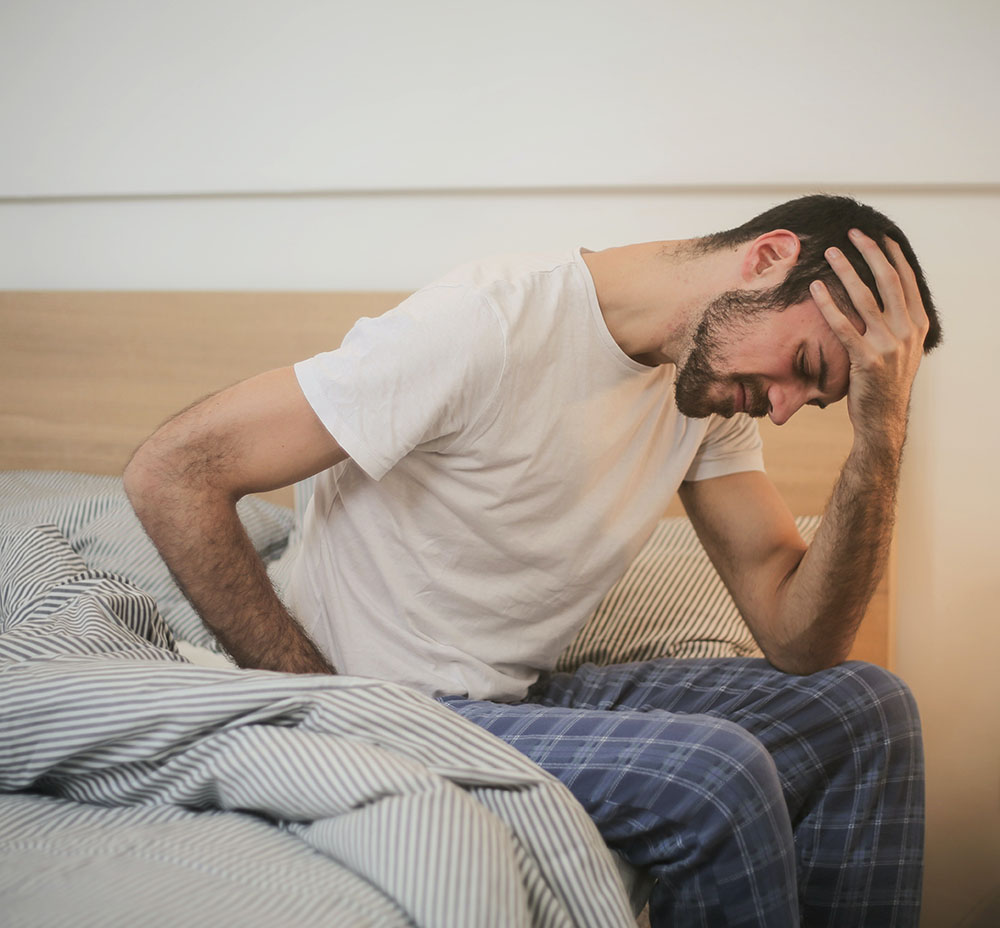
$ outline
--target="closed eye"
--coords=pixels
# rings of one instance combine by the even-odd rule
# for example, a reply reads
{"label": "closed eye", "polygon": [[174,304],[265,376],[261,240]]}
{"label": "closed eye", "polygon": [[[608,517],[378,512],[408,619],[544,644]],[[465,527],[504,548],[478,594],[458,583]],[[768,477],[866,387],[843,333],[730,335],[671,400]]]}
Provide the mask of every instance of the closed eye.
{"label": "closed eye", "polygon": [[[818,347],[819,363],[819,371],[815,381],[818,391],[825,394],[827,390],[828,366],[823,351],[822,344]],[[800,348],[798,359],[798,371],[804,381],[812,383],[813,379],[808,361],[808,349],[804,343]],[[809,401],[807,405],[815,406],[821,409],[826,408],[827,403],[817,398]]]}
{"label": "closed eye", "polygon": [[820,392],[825,394],[827,391],[828,367],[823,351],[822,345],[818,347],[819,355],[819,373],[817,381],[817,385]]}

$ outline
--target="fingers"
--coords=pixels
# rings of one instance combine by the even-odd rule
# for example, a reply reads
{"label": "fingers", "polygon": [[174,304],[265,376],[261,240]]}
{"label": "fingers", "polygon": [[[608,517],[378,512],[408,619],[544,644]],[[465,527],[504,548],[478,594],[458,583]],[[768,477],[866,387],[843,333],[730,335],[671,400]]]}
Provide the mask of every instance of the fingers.
{"label": "fingers", "polygon": [[810,285],[810,292],[815,302],[827,323],[845,347],[849,356],[853,358],[862,340],[862,335],[845,314],[841,311],[824,283],[817,280]]}
{"label": "fingers", "polygon": [[899,275],[882,250],[876,242],[855,228],[849,231],[849,237],[872,271],[886,313],[905,311],[905,299]]}
{"label": "fingers", "polygon": [[914,271],[906,259],[900,246],[891,238],[886,238],[886,249],[899,277],[903,291],[906,307],[912,320],[925,329],[930,324],[922,299]]}
{"label": "fingers", "polygon": [[[828,248],[825,254],[828,262],[844,286],[853,305],[868,329],[883,329],[886,323],[876,299],[844,253],[836,248]],[[877,245],[865,236],[852,234],[852,239],[872,271],[885,308],[887,313],[891,304],[896,306],[892,316],[898,315],[898,307],[902,302],[902,290],[895,272]]]}
{"label": "fingers", "polygon": [[853,228],[848,235],[871,270],[885,311],[880,311],[874,296],[845,255],[839,249],[831,248],[826,251],[827,260],[847,291],[852,303],[869,330],[890,330],[898,337],[905,337],[913,324],[923,328],[928,324],[915,276],[898,245],[886,237],[886,249],[892,261],[875,241]]}

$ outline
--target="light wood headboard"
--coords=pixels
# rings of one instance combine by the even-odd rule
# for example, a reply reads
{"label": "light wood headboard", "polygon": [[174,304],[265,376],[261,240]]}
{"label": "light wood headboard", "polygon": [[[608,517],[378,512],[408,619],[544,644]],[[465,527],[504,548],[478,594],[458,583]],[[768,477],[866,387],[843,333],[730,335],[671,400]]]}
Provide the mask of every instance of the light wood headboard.
{"label": "light wood headboard", "polygon": [[[399,302],[406,294],[389,292],[282,293],[176,292],[0,292],[0,469],[68,470],[109,474],[120,473],[135,446],[167,417],[202,396],[268,369],[284,366],[338,345],[357,317],[377,315]],[[850,445],[851,431],[844,403],[823,411],[806,407],[781,429],[762,422],[767,471],[796,515],[821,512]],[[880,586],[851,655],[892,667],[892,562],[886,579]],[[291,491],[278,491],[270,497],[288,504]]]}

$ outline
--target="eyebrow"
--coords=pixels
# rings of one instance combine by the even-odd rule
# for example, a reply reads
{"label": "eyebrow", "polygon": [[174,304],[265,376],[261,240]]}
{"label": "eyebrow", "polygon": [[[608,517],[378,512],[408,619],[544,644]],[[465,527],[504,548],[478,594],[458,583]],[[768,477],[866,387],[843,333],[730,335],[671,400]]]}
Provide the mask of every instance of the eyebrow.
{"label": "eyebrow", "polygon": [[817,384],[821,393],[826,393],[827,389],[828,368],[821,344],[818,348],[819,352],[819,374]]}

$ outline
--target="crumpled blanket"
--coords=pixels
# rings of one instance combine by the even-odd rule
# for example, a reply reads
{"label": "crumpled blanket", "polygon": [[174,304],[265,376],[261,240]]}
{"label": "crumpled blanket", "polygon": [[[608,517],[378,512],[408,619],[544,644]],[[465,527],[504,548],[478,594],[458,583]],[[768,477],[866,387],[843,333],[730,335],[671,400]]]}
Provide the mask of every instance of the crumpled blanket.
{"label": "crumpled blanket", "polygon": [[[99,925],[167,924],[181,912],[191,925],[217,923],[221,911],[243,924],[479,926],[634,926],[615,860],[583,810],[560,783],[506,745],[421,694],[390,684],[359,678],[194,667],[179,655],[152,599],[120,575],[87,567],[54,525],[0,525],[0,795],[0,861],[0,904],[13,924],[85,924],[99,886]],[[62,891],[54,894],[51,873],[60,874]],[[149,904],[141,915],[135,910],[139,896]]]}

